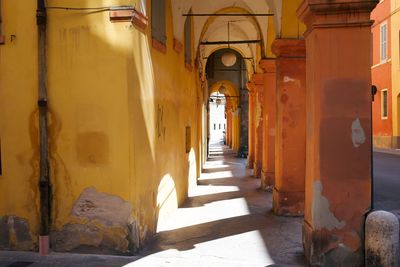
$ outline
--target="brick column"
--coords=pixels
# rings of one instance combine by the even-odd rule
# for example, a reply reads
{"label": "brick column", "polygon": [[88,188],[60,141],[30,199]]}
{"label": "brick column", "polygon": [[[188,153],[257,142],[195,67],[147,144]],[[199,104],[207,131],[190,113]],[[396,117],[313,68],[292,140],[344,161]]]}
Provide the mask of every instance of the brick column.
{"label": "brick column", "polygon": [[275,185],[273,193],[273,204],[274,212],[279,215],[302,215],[304,211],[305,169],[305,123],[306,119],[305,110],[306,81],[305,72],[305,44],[303,40],[289,39],[278,39],[273,42],[272,50],[277,57],[276,61],[277,65],[277,91],[276,99],[277,103],[276,126],[275,153]]}
{"label": "brick column", "polygon": [[263,149],[262,160],[261,183],[261,188],[265,189],[274,185],[275,181],[275,131],[276,109],[276,59],[262,59],[259,64],[264,72],[264,89],[263,122]]}
{"label": "brick column", "polygon": [[371,200],[371,77],[370,61],[371,27],[370,13],[378,1],[367,0],[361,1],[329,0],[310,1],[303,2],[297,13],[307,26],[306,38],[307,56],[307,152],[305,221],[303,229],[303,240],[306,256],[312,266],[360,266],[364,264],[364,227],[365,215],[370,208]]}

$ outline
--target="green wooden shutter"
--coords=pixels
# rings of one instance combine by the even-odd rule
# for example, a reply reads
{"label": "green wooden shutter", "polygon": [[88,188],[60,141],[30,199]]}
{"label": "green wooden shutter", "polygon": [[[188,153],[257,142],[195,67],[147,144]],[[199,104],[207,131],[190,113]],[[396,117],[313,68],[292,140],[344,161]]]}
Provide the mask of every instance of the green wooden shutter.
{"label": "green wooden shutter", "polygon": [[152,8],[151,12],[152,18],[151,17],[152,25],[152,37],[160,42],[164,44],[166,43],[166,19],[165,4],[165,0],[153,0],[152,3]]}

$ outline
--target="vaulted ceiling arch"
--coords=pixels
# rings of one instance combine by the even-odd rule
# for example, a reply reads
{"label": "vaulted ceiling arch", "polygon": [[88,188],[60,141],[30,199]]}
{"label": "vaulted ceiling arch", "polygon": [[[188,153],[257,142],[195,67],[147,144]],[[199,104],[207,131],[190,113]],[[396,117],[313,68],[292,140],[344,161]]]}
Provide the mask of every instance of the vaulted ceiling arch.
{"label": "vaulted ceiling arch", "polygon": [[[279,33],[281,27],[280,23],[281,19],[282,0],[217,0],[204,0],[200,1],[190,0],[171,0],[172,7],[173,23],[174,38],[181,42],[183,39],[183,26],[187,17],[182,15],[188,13],[190,9],[194,14],[214,14],[223,12],[232,13],[239,10],[245,11],[239,13],[246,13],[253,14],[260,13],[273,14],[273,22],[274,32]],[[242,29],[233,33],[232,37],[243,38],[247,37],[243,33],[255,32],[251,24],[255,25],[258,30],[262,46],[261,53],[263,55],[266,47],[268,36],[269,21],[268,17],[258,16],[247,16],[245,17],[230,17],[231,20],[243,19],[247,21],[239,25]],[[196,49],[202,40],[203,34],[208,40],[211,35],[218,36],[218,33],[222,31],[219,24],[224,21],[221,17],[199,16],[193,17],[194,38],[194,42]],[[252,52],[245,55],[254,56],[256,50],[255,45],[251,45]],[[215,28],[216,32],[208,31],[206,35],[204,29],[208,27],[212,29]],[[239,45],[241,50],[248,50],[243,45]],[[233,29],[237,28],[237,26],[233,26]]]}

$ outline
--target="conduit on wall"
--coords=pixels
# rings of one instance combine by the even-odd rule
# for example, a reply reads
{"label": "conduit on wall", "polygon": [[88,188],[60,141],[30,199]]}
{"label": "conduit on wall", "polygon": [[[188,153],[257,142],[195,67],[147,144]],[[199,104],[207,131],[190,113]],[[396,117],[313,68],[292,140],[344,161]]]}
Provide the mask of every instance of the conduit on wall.
{"label": "conduit on wall", "polygon": [[39,251],[40,255],[47,255],[49,252],[49,235],[50,213],[50,194],[51,190],[49,180],[48,144],[48,133],[47,118],[48,108],[47,104],[46,71],[46,20],[47,20],[46,11],[45,0],[37,0],[37,10],[36,15],[38,30],[38,78],[39,84],[38,97],[39,119],[39,127],[40,173],[39,181],[40,199],[40,222],[39,245]]}

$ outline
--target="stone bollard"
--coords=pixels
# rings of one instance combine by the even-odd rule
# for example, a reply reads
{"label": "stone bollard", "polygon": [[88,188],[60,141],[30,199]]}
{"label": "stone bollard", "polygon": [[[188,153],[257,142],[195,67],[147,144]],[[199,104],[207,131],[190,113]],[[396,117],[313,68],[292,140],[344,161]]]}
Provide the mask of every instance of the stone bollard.
{"label": "stone bollard", "polygon": [[399,222],[397,217],[392,213],[384,211],[374,211],[367,216],[365,230],[365,242],[366,264],[367,267],[371,266],[378,267],[399,267]]}

